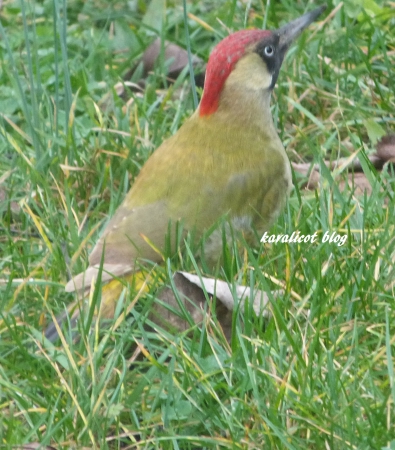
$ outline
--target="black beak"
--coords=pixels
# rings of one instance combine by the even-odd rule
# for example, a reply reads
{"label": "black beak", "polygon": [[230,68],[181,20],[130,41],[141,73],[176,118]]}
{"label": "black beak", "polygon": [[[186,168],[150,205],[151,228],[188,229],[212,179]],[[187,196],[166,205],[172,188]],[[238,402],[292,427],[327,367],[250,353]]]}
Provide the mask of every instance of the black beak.
{"label": "black beak", "polygon": [[285,25],[276,31],[276,33],[279,37],[279,46],[282,56],[284,56],[287,50],[295,39],[301,34],[303,30],[309,26],[326,8],[326,5],[322,5],[314,10],[305,14],[302,16]]}
{"label": "black beak", "polygon": [[322,5],[314,10],[298,18],[278,29],[273,31],[270,35],[265,38],[256,46],[255,50],[265,62],[268,70],[272,77],[272,81],[270,89],[274,89],[284,57],[288,49],[292,43],[302,32],[306,28],[326,9],[326,5]]}

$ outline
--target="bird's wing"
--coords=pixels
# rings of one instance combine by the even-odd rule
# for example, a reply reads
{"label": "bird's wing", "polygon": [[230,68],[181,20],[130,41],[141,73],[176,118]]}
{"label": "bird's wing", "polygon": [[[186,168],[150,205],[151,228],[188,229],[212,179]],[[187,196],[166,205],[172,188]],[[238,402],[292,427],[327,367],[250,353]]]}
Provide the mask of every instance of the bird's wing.
{"label": "bird's wing", "polygon": [[80,291],[90,288],[93,279],[98,277],[99,268],[103,265],[101,280],[108,281],[115,277],[122,276],[133,271],[137,258],[157,262],[162,260],[161,253],[157,249],[163,250],[163,245],[169,229],[169,220],[165,201],[158,202],[133,208],[129,208],[125,200],[105,228],[100,238],[93,249],[89,259],[90,264],[86,271],[77,275],[66,284],[66,292]]}
{"label": "bird's wing", "polygon": [[[66,284],[65,289],[66,292],[83,292],[91,287],[93,281],[98,278],[100,269],[100,265],[88,267],[86,271],[80,273],[74,277]],[[104,282],[109,281],[115,277],[119,277],[125,274],[129,273],[133,271],[133,265],[117,264],[103,264],[101,276],[101,281]]]}

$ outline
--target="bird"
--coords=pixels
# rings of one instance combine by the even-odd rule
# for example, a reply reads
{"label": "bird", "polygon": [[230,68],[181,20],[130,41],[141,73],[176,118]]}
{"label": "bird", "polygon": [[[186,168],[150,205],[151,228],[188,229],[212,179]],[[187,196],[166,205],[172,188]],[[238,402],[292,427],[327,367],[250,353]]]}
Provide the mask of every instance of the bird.
{"label": "bird", "polygon": [[[219,260],[223,250],[223,229],[227,237],[237,235],[254,245],[257,236],[261,236],[273,223],[280,213],[292,188],[292,177],[290,163],[273,121],[270,108],[271,98],[285,54],[294,40],[326,9],[325,4],[275,30],[247,29],[237,31],[227,36],[215,46],[208,60],[202,97],[197,109],[182,125],[177,132],[162,143],[147,160],[121,204],[107,224],[89,256],[89,266],[85,271],[71,278],[65,288],[66,292],[74,292],[79,300],[58,317],[46,328],[45,335],[53,343],[58,337],[59,326],[69,317],[75,325],[81,310],[81,303],[98,277],[102,285],[100,317],[112,318],[125,280],[139,279],[142,261],[161,262],[165,243],[180,224],[183,231],[198,239],[206,236],[201,256],[211,263]],[[213,225],[222,220],[225,225],[212,231]]]}

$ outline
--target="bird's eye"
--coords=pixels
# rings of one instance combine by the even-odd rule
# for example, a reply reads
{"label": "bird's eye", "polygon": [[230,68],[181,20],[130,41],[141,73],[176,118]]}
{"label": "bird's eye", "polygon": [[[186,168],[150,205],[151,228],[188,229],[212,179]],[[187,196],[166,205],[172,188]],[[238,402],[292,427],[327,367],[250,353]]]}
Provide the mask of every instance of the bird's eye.
{"label": "bird's eye", "polygon": [[264,51],[265,55],[269,57],[273,56],[274,52],[274,48],[270,45],[267,45],[264,49]]}

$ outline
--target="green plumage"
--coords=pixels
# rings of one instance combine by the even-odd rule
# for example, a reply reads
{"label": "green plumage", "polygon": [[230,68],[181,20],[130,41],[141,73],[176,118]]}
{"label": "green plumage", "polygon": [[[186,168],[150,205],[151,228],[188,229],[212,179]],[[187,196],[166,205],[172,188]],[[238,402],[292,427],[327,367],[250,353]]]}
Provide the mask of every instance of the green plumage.
{"label": "green plumage", "polygon": [[[210,83],[209,96],[202,99],[203,108],[196,111],[182,126],[175,135],[166,140],[147,161],[123,202],[105,228],[90,256],[87,270],[73,278],[66,286],[66,291],[82,293],[82,299],[97,277],[99,268],[103,260],[102,282],[107,283],[102,290],[102,316],[110,317],[121,290],[121,283],[113,278],[120,277],[137,280],[138,275],[134,273],[137,259],[160,262],[170,224],[182,222],[183,230],[190,232],[198,239],[224,216],[235,231],[252,243],[256,236],[260,237],[277,217],[292,186],[290,164],[273,123],[270,110],[270,96],[285,53],[293,39],[324,10],[322,6],[274,32],[258,30],[245,30],[224,39],[217,47],[208,63],[206,82]],[[222,254],[222,231],[211,234],[204,249],[206,259],[214,263]],[[56,337],[56,327],[52,324],[47,333],[53,341]],[[72,316],[77,319],[78,311]]]}
{"label": "green plumage", "polygon": [[[205,117],[200,117],[198,111],[182,125],[176,134],[165,141],[147,161],[129,192],[102,234],[90,257],[90,266],[98,266],[104,253],[104,265],[117,266],[113,273],[118,276],[130,272],[137,257],[160,262],[161,256],[152,248],[163,249],[170,221],[174,224],[181,219],[185,231],[193,231],[197,238],[226,214],[236,229],[240,228],[247,239],[255,235],[254,231],[261,235],[272,223],[279,213],[291,186],[291,174],[288,159],[272,123],[269,106],[270,92],[251,89],[240,93],[245,100],[251,97],[256,105],[256,114],[251,115],[252,105],[246,101],[246,112],[233,108]],[[205,256],[211,263],[221,256],[222,242],[217,245],[211,239]],[[72,281],[77,290],[83,285],[90,286],[91,277],[86,274]],[[267,76],[262,62],[262,77]],[[222,97],[227,95],[226,85]],[[142,236],[149,238],[149,245]],[[238,97],[232,89],[233,97]]]}

